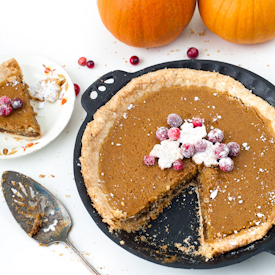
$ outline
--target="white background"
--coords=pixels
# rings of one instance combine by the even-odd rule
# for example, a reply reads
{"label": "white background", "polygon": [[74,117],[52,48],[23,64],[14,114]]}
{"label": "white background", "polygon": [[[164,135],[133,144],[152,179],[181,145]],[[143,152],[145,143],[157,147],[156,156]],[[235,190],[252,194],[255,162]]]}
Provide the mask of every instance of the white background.
{"label": "white background", "polygon": [[[200,52],[199,59],[205,59],[222,61],[238,65],[260,75],[275,84],[274,70],[275,64],[274,50],[275,46],[275,40],[257,45],[235,45],[224,41],[207,30],[200,18],[197,9],[190,24],[180,36],[172,43],[164,47],[145,49],[129,47],[116,40],[104,27],[99,17],[95,0],[79,0],[75,1],[55,0],[40,1],[28,0],[22,1],[1,1],[0,30],[0,55],[12,53],[28,53],[40,55],[48,58],[63,66],[70,76],[74,83],[78,83],[81,89],[81,94],[76,98],[75,107],[71,120],[63,132],[50,144],[41,150],[26,156],[7,160],[0,160],[0,174],[6,170],[13,170],[21,172],[40,182],[62,201],[70,213],[73,220],[73,225],[69,238],[74,244],[97,269],[103,274],[120,274],[142,275],[155,274],[161,275],[170,274],[225,274],[274,274],[275,266],[275,259],[273,255],[266,253],[262,253],[242,263],[228,267],[212,270],[189,270],[169,268],[148,262],[133,255],[108,239],[95,224],[84,207],[76,189],[73,172],[73,152],[76,136],[79,128],[85,117],[85,113],[80,104],[81,95],[89,85],[102,75],[113,70],[121,70],[132,72],[161,62],[186,59],[186,50],[192,46],[197,47]],[[18,225],[9,211],[2,193],[0,203],[0,274],[29,274],[90,274],[69,249],[61,244],[43,247],[29,237]],[[91,69],[79,66],[77,62],[80,56],[85,56],[95,62],[95,67]],[[129,62],[129,58],[133,55],[139,56],[141,62],[136,66],[132,66]],[[43,178],[39,177],[40,173],[46,176]]]}

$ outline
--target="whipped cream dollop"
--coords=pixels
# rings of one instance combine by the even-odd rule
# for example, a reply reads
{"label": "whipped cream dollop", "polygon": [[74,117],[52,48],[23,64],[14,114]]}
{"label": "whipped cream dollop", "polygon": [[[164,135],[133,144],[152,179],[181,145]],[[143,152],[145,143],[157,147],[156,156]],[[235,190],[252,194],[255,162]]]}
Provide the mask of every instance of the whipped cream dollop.
{"label": "whipped cream dollop", "polygon": [[196,142],[203,138],[207,136],[206,128],[204,124],[200,127],[194,127],[193,124],[186,121],[180,126],[181,132],[181,134],[179,139],[178,140],[178,141],[183,144],[188,143],[195,145]]}
{"label": "whipped cream dollop", "polygon": [[207,167],[214,166],[218,166],[218,163],[217,158],[215,154],[215,148],[218,144],[216,143],[215,145],[211,142],[207,140],[206,139],[207,146],[205,151],[203,152],[196,152],[192,158],[193,161],[197,164],[202,164],[202,163]]}
{"label": "whipped cream dollop", "polygon": [[175,160],[183,159],[183,155],[182,155],[180,147],[180,142],[168,139],[160,142],[160,144],[156,144],[153,149],[153,150],[148,154],[158,158],[158,164],[161,169],[170,168]]}
{"label": "whipped cream dollop", "polygon": [[47,78],[47,79],[32,83],[30,86],[30,95],[31,97],[40,101],[43,101],[52,103],[56,101],[59,97],[59,92],[61,91],[61,87],[57,79],[55,79]]}

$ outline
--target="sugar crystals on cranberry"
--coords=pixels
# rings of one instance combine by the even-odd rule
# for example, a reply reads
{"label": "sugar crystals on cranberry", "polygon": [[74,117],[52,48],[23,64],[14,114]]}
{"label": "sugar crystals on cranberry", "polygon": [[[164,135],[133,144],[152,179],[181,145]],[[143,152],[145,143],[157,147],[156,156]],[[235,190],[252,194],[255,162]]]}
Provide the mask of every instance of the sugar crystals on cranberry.
{"label": "sugar crystals on cranberry", "polygon": [[18,110],[16,109],[21,109],[23,106],[23,100],[19,98],[16,98],[11,101],[11,106],[14,108],[12,109]]}
{"label": "sugar crystals on cranberry", "polygon": [[182,118],[178,115],[174,113],[172,113],[168,115],[167,118],[167,124],[171,127],[179,127],[181,126],[183,122]]}
{"label": "sugar crystals on cranberry", "polygon": [[146,166],[151,166],[155,164],[155,157],[151,155],[148,155],[144,157],[144,162]]}
{"label": "sugar crystals on cranberry", "polygon": [[168,128],[166,127],[162,126],[158,128],[156,132],[156,138],[160,141],[167,139],[168,139]]}
{"label": "sugar crystals on cranberry", "polygon": [[223,131],[219,130],[221,129],[216,128],[212,130],[208,133],[208,140],[212,142],[212,143],[221,142],[222,142],[223,138],[224,138],[224,134]]}

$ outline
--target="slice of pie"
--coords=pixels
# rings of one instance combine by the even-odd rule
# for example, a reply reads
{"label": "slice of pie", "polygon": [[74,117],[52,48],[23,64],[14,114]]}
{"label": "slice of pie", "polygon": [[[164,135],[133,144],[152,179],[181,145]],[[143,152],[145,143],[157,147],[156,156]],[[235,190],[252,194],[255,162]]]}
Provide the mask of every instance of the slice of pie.
{"label": "slice of pie", "polygon": [[13,58],[5,62],[0,65],[0,98],[5,96],[12,100],[18,98],[23,101],[23,107],[19,109],[13,110],[10,115],[4,116],[0,116],[0,132],[13,135],[15,137],[27,139],[37,139],[41,137],[40,127],[35,117],[35,114],[31,105],[29,95],[28,89],[28,85],[24,82],[23,77],[22,71],[19,65],[16,60]]}
{"label": "slice of pie", "polygon": [[[125,230],[129,232],[140,229],[157,216],[171,200],[191,184],[196,184],[200,207],[201,223],[201,240],[199,253],[207,258],[238,248],[264,237],[275,221],[275,170],[274,165],[275,109],[265,101],[254,95],[240,83],[229,77],[218,73],[185,69],[163,69],[134,79],[124,87],[105,105],[98,110],[94,116],[94,120],[87,125],[82,141],[81,162],[81,169],[87,190],[95,208],[109,226],[110,230]],[[233,171],[225,172],[215,165],[198,164],[190,158],[183,158],[183,169],[176,171],[172,168],[161,169],[157,164],[150,166],[144,165],[144,156],[148,155],[159,142],[156,138],[156,130],[162,126],[167,126],[166,119],[170,113],[176,113],[184,120],[189,121],[196,117],[203,118],[207,132],[214,128],[220,128],[224,134],[223,143],[236,142],[241,146],[240,154],[235,158]]]}

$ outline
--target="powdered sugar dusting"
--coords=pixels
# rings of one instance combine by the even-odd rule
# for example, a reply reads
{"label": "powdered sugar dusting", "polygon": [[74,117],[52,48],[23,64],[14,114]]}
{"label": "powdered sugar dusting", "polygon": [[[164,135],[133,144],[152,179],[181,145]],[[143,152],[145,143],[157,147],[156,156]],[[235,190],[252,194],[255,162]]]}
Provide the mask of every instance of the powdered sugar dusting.
{"label": "powdered sugar dusting", "polygon": [[211,199],[215,199],[215,197],[216,197],[218,193],[218,189],[215,190],[211,192],[210,190],[211,193],[210,196]]}

